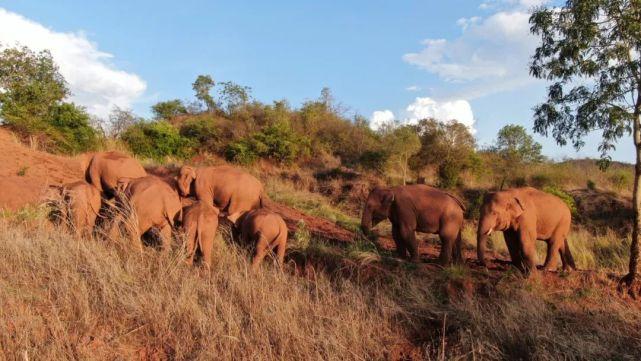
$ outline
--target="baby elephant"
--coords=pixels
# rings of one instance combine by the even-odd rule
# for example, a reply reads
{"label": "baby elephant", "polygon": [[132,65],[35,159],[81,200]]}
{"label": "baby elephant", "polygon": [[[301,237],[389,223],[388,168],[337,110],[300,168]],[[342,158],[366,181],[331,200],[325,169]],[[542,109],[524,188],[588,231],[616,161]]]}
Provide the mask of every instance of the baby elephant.
{"label": "baby elephant", "polygon": [[282,217],[277,214],[262,208],[250,211],[244,214],[240,220],[240,230],[243,243],[255,245],[255,253],[252,262],[252,269],[257,270],[266,254],[277,247],[277,259],[280,266],[283,264],[285,254],[288,232],[286,225]]}
{"label": "baby elephant", "polygon": [[50,186],[57,189],[62,199],[62,203],[58,210],[60,212],[59,217],[78,237],[83,236],[91,236],[101,204],[101,198],[99,190],[92,185],[84,181],[76,181],[78,182],[68,183],[61,186]]}
{"label": "baby elephant", "polygon": [[211,205],[207,202],[199,201],[190,206],[186,207],[183,212],[183,225],[187,238],[187,249],[188,255],[187,264],[192,266],[196,251],[198,248],[202,255],[205,265],[210,269],[212,262],[212,252],[214,240],[218,226],[218,222],[219,210]]}

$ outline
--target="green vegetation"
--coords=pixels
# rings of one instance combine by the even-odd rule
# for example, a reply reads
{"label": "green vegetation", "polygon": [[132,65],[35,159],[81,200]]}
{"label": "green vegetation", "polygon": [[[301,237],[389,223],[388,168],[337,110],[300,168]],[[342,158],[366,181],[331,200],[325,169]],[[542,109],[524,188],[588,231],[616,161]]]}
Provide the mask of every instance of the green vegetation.
{"label": "green vegetation", "polygon": [[176,128],[166,121],[156,121],[152,122],[140,122],[129,127],[120,135],[120,139],[136,154],[156,160],[161,160],[167,157],[173,157],[184,158],[191,152],[190,141],[181,135]]}
{"label": "green vegetation", "polygon": [[[534,55],[529,71],[534,77],[551,81],[546,102],[536,106],[534,110],[534,130],[546,136],[550,132],[559,145],[564,145],[569,142],[577,149],[584,145],[584,138],[592,131],[599,131],[602,135],[599,147],[602,157],[602,165],[607,166],[610,161],[608,154],[615,146],[618,139],[631,134],[635,146],[637,163],[641,161],[641,77],[639,71],[641,62],[637,54],[641,53],[641,28],[639,24],[639,12],[640,6],[638,1],[600,0],[586,0],[582,1],[567,1],[563,7],[543,7],[534,12],[530,19],[531,31],[541,39]],[[628,275],[621,280],[632,291],[637,277],[639,258],[639,242],[641,238],[641,181],[641,164],[636,164],[633,197],[634,218]]]}
{"label": "green vegetation", "polygon": [[38,141],[45,149],[59,153],[72,154],[95,149],[99,144],[98,132],[90,124],[90,118],[84,108],[62,101],[70,95],[65,81],[48,51],[36,53],[24,46],[23,48],[6,48],[0,52],[0,90],[0,119],[15,132],[25,138]]}

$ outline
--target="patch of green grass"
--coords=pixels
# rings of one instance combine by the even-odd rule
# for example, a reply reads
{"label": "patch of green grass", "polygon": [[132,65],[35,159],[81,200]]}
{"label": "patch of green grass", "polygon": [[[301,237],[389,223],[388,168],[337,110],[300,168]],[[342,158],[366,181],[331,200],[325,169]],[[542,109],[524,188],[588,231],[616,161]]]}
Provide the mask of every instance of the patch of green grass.
{"label": "patch of green grass", "polygon": [[270,180],[266,182],[266,188],[271,199],[277,202],[282,203],[313,216],[324,218],[331,221],[344,228],[354,232],[358,232],[360,227],[360,220],[347,214],[347,212],[333,205],[322,195],[298,190],[291,185],[277,180]]}
{"label": "patch of green grass", "polygon": [[17,176],[23,177],[24,176],[25,176],[29,167],[27,166],[23,166],[23,168],[22,166],[18,172],[17,171]]}

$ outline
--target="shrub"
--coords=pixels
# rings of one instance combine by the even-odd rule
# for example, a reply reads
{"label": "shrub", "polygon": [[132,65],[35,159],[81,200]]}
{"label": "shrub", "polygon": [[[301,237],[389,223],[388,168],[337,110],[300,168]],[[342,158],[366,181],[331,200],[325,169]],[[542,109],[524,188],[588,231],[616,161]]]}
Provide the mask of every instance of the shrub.
{"label": "shrub", "polygon": [[227,147],[225,151],[225,158],[229,161],[235,162],[241,164],[250,164],[254,162],[258,159],[258,155],[254,149],[250,141],[246,139],[243,139],[238,141],[230,143]]}
{"label": "shrub", "polygon": [[587,189],[592,190],[596,190],[596,184],[593,180],[589,179],[587,181],[586,187],[587,185]]}
{"label": "shrub", "polygon": [[632,177],[631,173],[624,170],[616,170],[609,178],[615,190],[620,192],[624,189],[631,187],[632,183]]}
{"label": "shrub", "polygon": [[444,188],[453,188],[459,185],[460,181],[460,174],[462,170],[459,163],[454,162],[444,162],[439,165],[438,169],[439,187]]}
{"label": "shrub", "polygon": [[133,153],[145,157],[160,161],[167,156],[172,156],[180,158],[185,158],[191,154],[191,142],[186,138],[180,135],[177,129],[169,123],[165,121],[156,121],[154,122],[140,122],[126,129],[121,136],[121,138]]}
{"label": "shrub", "polygon": [[576,215],[577,211],[576,204],[574,199],[571,195],[564,191],[556,187],[552,186],[548,186],[543,189],[543,191],[554,195],[558,197],[565,203],[566,203],[570,210],[573,215]]}
{"label": "shrub", "polygon": [[384,150],[369,150],[362,153],[360,157],[358,162],[364,169],[377,171],[381,173],[384,172],[385,168],[390,156],[388,152]]}
{"label": "shrub", "polygon": [[294,133],[286,123],[280,123],[271,125],[262,130],[251,135],[251,136],[229,144],[226,150],[225,155],[228,160],[246,164],[253,162],[259,157],[264,158],[271,159],[281,163],[290,163],[299,157],[309,154],[309,140]]}
{"label": "shrub", "polygon": [[58,152],[69,154],[74,154],[88,151],[96,149],[99,143],[99,137],[96,130],[90,124],[90,117],[83,108],[79,107],[72,103],[63,103],[53,107],[49,130],[47,132],[53,140],[53,145]]}
{"label": "shrub", "polygon": [[180,127],[180,135],[190,140],[200,149],[211,151],[216,151],[216,146],[220,140],[219,132],[212,120],[207,118],[193,118],[185,121]]}

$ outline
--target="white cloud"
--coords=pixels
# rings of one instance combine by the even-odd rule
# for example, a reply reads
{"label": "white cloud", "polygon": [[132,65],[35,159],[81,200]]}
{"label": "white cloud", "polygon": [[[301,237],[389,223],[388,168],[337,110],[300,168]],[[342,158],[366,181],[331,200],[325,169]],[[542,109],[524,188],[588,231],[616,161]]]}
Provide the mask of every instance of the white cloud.
{"label": "white cloud", "polygon": [[82,32],[70,33],[57,32],[15,13],[0,8],[0,43],[5,46],[23,45],[37,51],[46,49],[50,51],[62,74],[69,84],[72,94],[71,100],[86,107],[89,112],[98,116],[105,117],[114,105],[125,108],[129,107],[146,91],[146,82],[137,75],[118,69],[108,61],[114,56],[99,50],[96,43],[92,43]]}
{"label": "white cloud", "polygon": [[438,76],[446,82],[460,84],[477,89],[483,89],[483,92],[473,91],[479,96],[512,89],[536,81],[529,74],[529,60],[537,44],[537,38],[529,32],[529,8],[548,2],[544,0],[496,0],[483,3],[482,9],[501,8],[488,16],[484,17],[477,16],[459,19],[457,23],[461,29],[461,35],[454,39],[427,39],[422,42],[423,47],[420,51],[406,54],[402,57],[405,61]]}
{"label": "white cloud", "polygon": [[374,111],[370,119],[370,124],[369,122],[370,127],[374,130],[380,129],[383,125],[388,124],[394,122],[395,117],[392,111],[388,110],[383,110],[379,111]]}
{"label": "white cloud", "polygon": [[413,86],[409,86],[405,89],[408,91],[412,92],[416,92],[421,90],[421,87],[420,87],[416,85],[411,85]]}
{"label": "white cloud", "polygon": [[413,124],[417,123],[420,119],[431,118],[444,122],[454,120],[468,127],[472,133],[475,133],[473,126],[475,122],[473,112],[469,102],[461,99],[457,100],[445,101],[440,102],[428,97],[417,97],[406,109],[408,116],[406,123]]}

